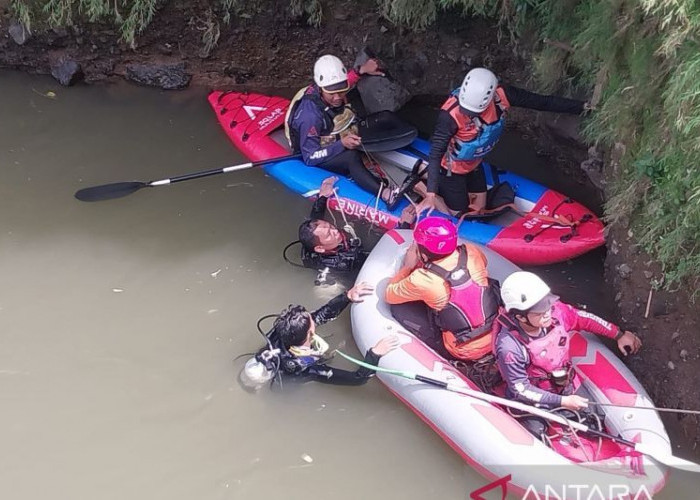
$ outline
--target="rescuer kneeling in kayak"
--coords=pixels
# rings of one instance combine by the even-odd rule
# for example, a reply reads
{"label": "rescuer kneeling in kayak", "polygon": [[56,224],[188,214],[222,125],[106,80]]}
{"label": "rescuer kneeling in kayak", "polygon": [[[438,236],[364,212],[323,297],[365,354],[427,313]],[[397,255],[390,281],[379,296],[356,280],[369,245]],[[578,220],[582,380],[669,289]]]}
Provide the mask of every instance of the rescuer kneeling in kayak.
{"label": "rescuer kneeling in kayak", "polygon": [[482,160],[493,148],[503,132],[508,109],[513,106],[545,111],[578,114],[589,108],[588,104],[578,100],[542,95],[512,86],[499,84],[497,77],[486,68],[475,68],[467,73],[461,87],[452,92],[441,108],[432,137],[428,166],[427,194],[418,207],[418,214],[427,209],[442,209],[437,194],[441,196],[453,215],[467,211],[480,212],[487,206],[487,186]]}
{"label": "rescuer kneeling in kayak", "polygon": [[[443,355],[461,360],[476,361],[491,353],[492,334],[497,327],[494,320],[498,313],[499,303],[497,283],[488,277],[486,257],[479,248],[471,244],[458,245],[457,229],[451,221],[438,217],[428,217],[417,223],[414,232],[414,242],[406,252],[401,269],[391,280],[386,289],[385,298],[392,307],[392,314],[401,324]],[[436,342],[432,338],[436,332],[443,337]]]}
{"label": "rescuer kneeling in kayak", "polygon": [[347,93],[359,80],[362,75],[383,75],[376,59],[370,59],[356,70],[347,71],[341,60],[332,55],[324,55],[315,62],[314,69],[314,84],[300,90],[291,101],[285,123],[289,141],[294,152],[301,153],[305,164],[322,168],[331,172],[352,178],[358,185],[367,191],[378,195],[392,207],[399,198],[399,188],[392,189],[383,185],[364,165],[361,153],[362,141],[353,120],[354,114],[348,106],[346,97]]}
{"label": "rescuer kneeling in kayak", "polygon": [[[570,339],[573,331],[584,330],[616,340],[619,349],[625,355],[638,352],[642,342],[633,332],[626,331],[592,314],[563,303],[551,292],[549,286],[534,273],[519,271],[507,277],[502,283],[501,294],[506,312],[499,315],[497,319],[500,329],[495,341],[495,350],[498,366],[507,385],[505,397],[547,409],[562,408],[575,411],[586,410],[591,396],[582,384],[570,361]],[[541,438],[545,433],[547,426],[545,419],[525,414],[518,414],[519,421],[534,435]]]}
{"label": "rescuer kneeling in kayak", "polygon": [[[333,368],[327,365],[329,345],[316,332],[317,327],[337,318],[350,302],[362,302],[362,297],[373,293],[373,288],[362,281],[346,292],[337,296],[316,311],[310,312],[300,305],[291,305],[277,316],[271,331],[265,334],[268,345],[247,362],[241,375],[242,382],[249,387],[256,388],[271,380],[280,372],[290,376],[304,380],[313,380],[324,383],[340,385],[361,385],[374,375],[374,371],[363,367],[355,371],[350,371]],[[388,335],[379,340],[365,355],[364,361],[372,365],[377,365],[380,358],[398,346],[399,342],[397,335]]]}
{"label": "rescuer kneeling in kayak", "polygon": [[[327,283],[331,285],[334,280],[328,274],[350,274],[359,270],[367,256],[360,239],[341,211],[344,224],[342,230],[332,223],[324,220],[326,212],[328,199],[334,195],[334,185],[338,177],[328,177],[322,183],[319,190],[318,196],[313,205],[309,218],[302,223],[299,228],[299,241],[302,247],[301,256],[304,267],[318,270],[316,285]],[[406,229],[410,227],[415,219],[415,211],[412,205],[408,205],[402,212],[397,227]],[[286,251],[293,243],[285,248],[285,259],[289,260],[286,256]]]}

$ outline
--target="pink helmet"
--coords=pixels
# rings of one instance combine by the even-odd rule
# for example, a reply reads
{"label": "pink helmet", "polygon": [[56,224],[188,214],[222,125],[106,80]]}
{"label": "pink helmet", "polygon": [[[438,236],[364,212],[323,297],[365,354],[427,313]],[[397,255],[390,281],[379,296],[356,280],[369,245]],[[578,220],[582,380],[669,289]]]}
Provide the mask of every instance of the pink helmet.
{"label": "pink helmet", "polygon": [[416,224],[413,232],[414,240],[418,245],[434,255],[444,256],[449,255],[455,251],[457,244],[457,230],[455,225],[449,220],[439,217],[427,217]]}

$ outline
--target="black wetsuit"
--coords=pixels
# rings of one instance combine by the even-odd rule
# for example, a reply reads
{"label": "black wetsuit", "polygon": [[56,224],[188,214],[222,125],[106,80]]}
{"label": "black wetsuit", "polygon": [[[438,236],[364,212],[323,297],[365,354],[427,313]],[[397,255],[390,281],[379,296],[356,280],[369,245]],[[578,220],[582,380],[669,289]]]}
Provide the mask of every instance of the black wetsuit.
{"label": "black wetsuit", "polygon": [[[349,272],[358,270],[367,258],[368,253],[358,246],[352,246],[352,244],[344,243],[337,248],[335,253],[320,254],[307,250],[303,250],[302,258],[308,267],[322,268],[327,267],[332,270],[343,272]],[[328,198],[324,196],[318,196],[314,202],[309,216],[309,220],[324,220],[326,211]],[[406,222],[399,222],[396,227],[398,229],[410,229],[410,224]]]}
{"label": "black wetsuit", "polygon": [[[333,368],[324,363],[319,363],[304,367],[302,370],[291,372],[285,369],[285,364],[283,361],[282,366],[286,375],[305,380],[312,380],[328,384],[352,386],[363,384],[376,373],[372,370],[362,367],[355,371],[351,371]],[[310,313],[317,327],[337,318],[348,305],[350,301],[346,293],[342,293],[317,310]],[[376,366],[381,357],[369,349],[364,357],[365,362]]]}

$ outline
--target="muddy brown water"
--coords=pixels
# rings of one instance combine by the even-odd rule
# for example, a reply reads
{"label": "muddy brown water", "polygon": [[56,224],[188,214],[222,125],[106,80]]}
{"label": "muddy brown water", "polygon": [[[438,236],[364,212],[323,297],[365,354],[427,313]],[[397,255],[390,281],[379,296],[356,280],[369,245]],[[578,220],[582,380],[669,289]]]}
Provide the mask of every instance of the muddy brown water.
{"label": "muddy brown water", "polygon": [[[291,302],[318,306],[338,292],[338,288],[313,288],[310,273],[284,263],[280,249],[294,238],[297,225],[310,205],[255,169],[142,191],[125,198],[101,203],[81,203],[72,198],[76,189],[121,180],[149,180],[245,161],[221,132],[201,91],[167,93],[130,86],[60,88],[52,79],[0,72],[0,432],[0,498],[16,500],[219,499],[324,496],[339,498],[464,498],[487,482],[376,380],[361,388],[342,388],[312,384],[250,394],[236,380],[242,363],[233,357],[256,349],[262,344],[254,325],[261,315],[277,312]],[[583,302],[602,287],[600,254],[544,270],[568,300]],[[345,350],[356,355],[347,315],[324,328],[332,344],[346,343]],[[693,479],[675,473],[660,498],[687,497]]]}

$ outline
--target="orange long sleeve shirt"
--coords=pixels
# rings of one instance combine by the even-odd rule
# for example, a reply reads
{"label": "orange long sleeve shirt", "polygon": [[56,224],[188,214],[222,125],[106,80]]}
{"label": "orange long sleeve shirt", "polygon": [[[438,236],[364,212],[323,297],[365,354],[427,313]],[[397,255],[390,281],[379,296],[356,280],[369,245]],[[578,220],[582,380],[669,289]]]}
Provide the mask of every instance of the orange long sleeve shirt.
{"label": "orange long sleeve shirt", "polygon": [[[448,304],[450,293],[449,284],[434,273],[428,271],[421,266],[414,269],[403,267],[390,281],[386,289],[385,300],[390,304],[397,304],[414,301],[423,301],[433,310],[440,311]],[[488,286],[487,258],[479,248],[470,244],[465,244],[467,251],[467,268],[473,280],[481,286]],[[451,270],[457,266],[459,253],[455,251],[450,255],[433,263],[444,269]]]}
{"label": "orange long sleeve shirt", "polygon": [[[403,267],[390,281],[386,288],[385,299],[389,304],[399,304],[414,301],[422,301],[435,311],[439,311],[446,307],[449,301],[450,293],[449,284],[443,279],[422,267],[411,268]],[[477,360],[491,351],[492,333],[487,334],[472,341],[462,344],[458,343],[454,335],[447,330],[443,335],[443,342],[449,353],[458,359]],[[487,258],[479,248],[470,244],[465,244],[467,252],[467,268],[473,280],[480,286],[488,286]],[[459,254],[456,250],[450,255],[433,263],[444,269],[451,270],[457,266]]]}

